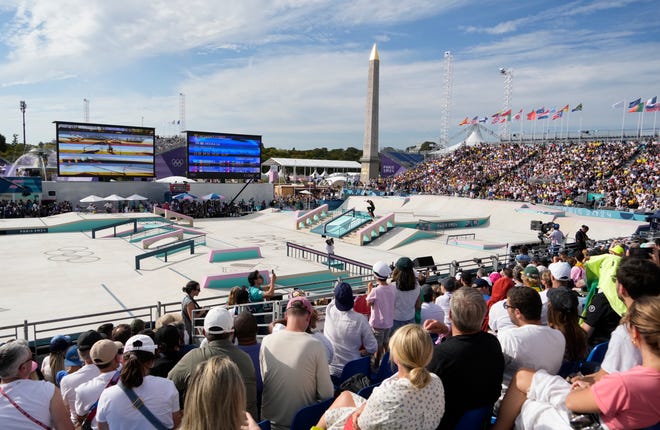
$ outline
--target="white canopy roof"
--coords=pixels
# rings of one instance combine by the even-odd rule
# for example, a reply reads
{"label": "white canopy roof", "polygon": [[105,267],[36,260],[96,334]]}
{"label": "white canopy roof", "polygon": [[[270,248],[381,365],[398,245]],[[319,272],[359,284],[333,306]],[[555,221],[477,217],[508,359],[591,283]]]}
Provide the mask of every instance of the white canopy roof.
{"label": "white canopy roof", "polygon": [[261,165],[270,166],[276,165],[281,167],[296,168],[311,168],[318,169],[316,168],[331,169],[361,169],[361,164],[355,161],[333,160],[298,159],[290,158],[270,158]]}

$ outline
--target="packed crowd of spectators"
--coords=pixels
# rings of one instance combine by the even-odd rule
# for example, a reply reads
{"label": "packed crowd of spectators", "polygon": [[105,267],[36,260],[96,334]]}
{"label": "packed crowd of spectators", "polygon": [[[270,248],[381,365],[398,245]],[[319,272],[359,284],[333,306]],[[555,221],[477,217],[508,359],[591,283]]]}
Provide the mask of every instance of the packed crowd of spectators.
{"label": "packed crowd of spectators", "polygon": [[40,201],[27,199],[25,200],[22,199],[15,201],[0,200],[0,218],[25,218],[44,217],[73,211],[70,201]]}
{"label": "packed crowd of spectators", "polygon": [[[79,335],[75,344],[65,333],[51,338],[48,355],[38,365],[25,341],[19,340],[0,345],[0,388],[9,401],[0,402],[0,420],[7,428],[24,429],[35,427],[120,429],[149,427],[212,430],[224,424],[223,428],[257,430],[259,420],[267,420],[273,429],[288,430],[298,409],[327,399],[326,411],[312,429],[343,429],[350,421],[362,428],[413,428],[423,430],[462,428],[460,422],[466,412],[485,409],[484,420],[496,415],[495,430],[515,428],[571,428],[570,423],[605,425],[611,429],[646,428],[660,422],[657,399],[660,334],[660,260],[657,243],[639,241],[613,242],[604,250],[586,249],[572,255],[560,252],[540,260],[521,247],[508,265],[495,271],[460,272],[456,275],[433,281],[425,271],[415,272],[411,258],[401,257],[392,266],[382,261],[374,263],[366,294],[356,296],[350,283],[340,281],[335,285],[330,303],[311,303],[303,290],[290,291],[283,320],[269,321],[263,313],[277,297],[275,272],[267,283],[259,270],[247,276],[248,287],[233,287],[225,304],[203,309],[196,301],[202,290],[196,281],[186,283],[180,312],[165,314],[152,324],[138,319],[120,324],[107,323]],[[379,377],[369,397],[355,393],[371,381],[358,378],[342,379],[346,364],[361,359],[389,372]],[[585,361],[590,348],[609,342],[600,366]],[[586,305],[582,296],[588,283],[595,282],[598,292]],[[270,323],[267,335],[258,341],[258,323]],[[318,331],[316,324],[324,304],[324,328]]]}
{"label": "packed crowd of spectators", "polygon": [[186,144],[186,139],[181,136],[156,136],[155,143],[155,151],[157,155],[161,154],[173,149],[187,145]]}
{"label": "packed crowd of spectators", "polygon": [[[660,163],[660,144],[654,143],[586,142],[582,143],[569,142],[538,145],[523,145],[516,143],[484,143],[473,146],[463,146],[452,152],[428,161],[395,177],[386,179],[386,189],[390,191],[453,195],[475,198],[516,200],[543,203],[569,205],[575,204],[577,196],[583,195],[582,204],[620,209],[642,209],[651,211],[660,209],[660,176],[658,167]],[[587,192],[604,196],[587,201]]]}

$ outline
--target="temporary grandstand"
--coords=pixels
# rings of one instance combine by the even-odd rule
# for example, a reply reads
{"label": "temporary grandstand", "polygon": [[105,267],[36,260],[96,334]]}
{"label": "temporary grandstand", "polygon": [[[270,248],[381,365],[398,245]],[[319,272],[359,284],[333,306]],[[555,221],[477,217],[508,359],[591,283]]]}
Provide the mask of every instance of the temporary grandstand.
{"label": "temporary grandstand", "polygon": [[402,173],[424,161],[424,154],[400,151],[390,149],[381,151],[380,155],[381,157],[381,177],[395,176]]}

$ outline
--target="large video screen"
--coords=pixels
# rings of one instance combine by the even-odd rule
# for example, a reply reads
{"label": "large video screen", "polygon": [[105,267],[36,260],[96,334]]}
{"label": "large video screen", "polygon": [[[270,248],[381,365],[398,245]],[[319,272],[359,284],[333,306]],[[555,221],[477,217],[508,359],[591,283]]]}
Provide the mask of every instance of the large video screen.
{"label": "large video screen", "polygon": [[259,179],[261,162],[261,136],[187,131],[188,164],[188,177],[203,179]]}
{"label": "large video screen", "polygon": [[58,163],[58,176],[138,177],[155,177],[155,129],[151,128],[127,126],[68,122],[55,122]]}

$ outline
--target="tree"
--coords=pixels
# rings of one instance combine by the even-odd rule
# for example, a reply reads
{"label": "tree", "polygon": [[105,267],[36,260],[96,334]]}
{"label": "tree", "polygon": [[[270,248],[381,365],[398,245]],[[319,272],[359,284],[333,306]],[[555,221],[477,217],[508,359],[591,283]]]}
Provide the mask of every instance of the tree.
{"label": "tree", "polygon": [[420,147],[420,151],[429,151],[435,149],[436,149],[437,145],[435,142],[431,141],[426,141],[422,143]]}
{"label": "tree", "polygon": [[1,134],[0,135],[0,152],[4,152],[7,151],[8,148],[5,136]]}

